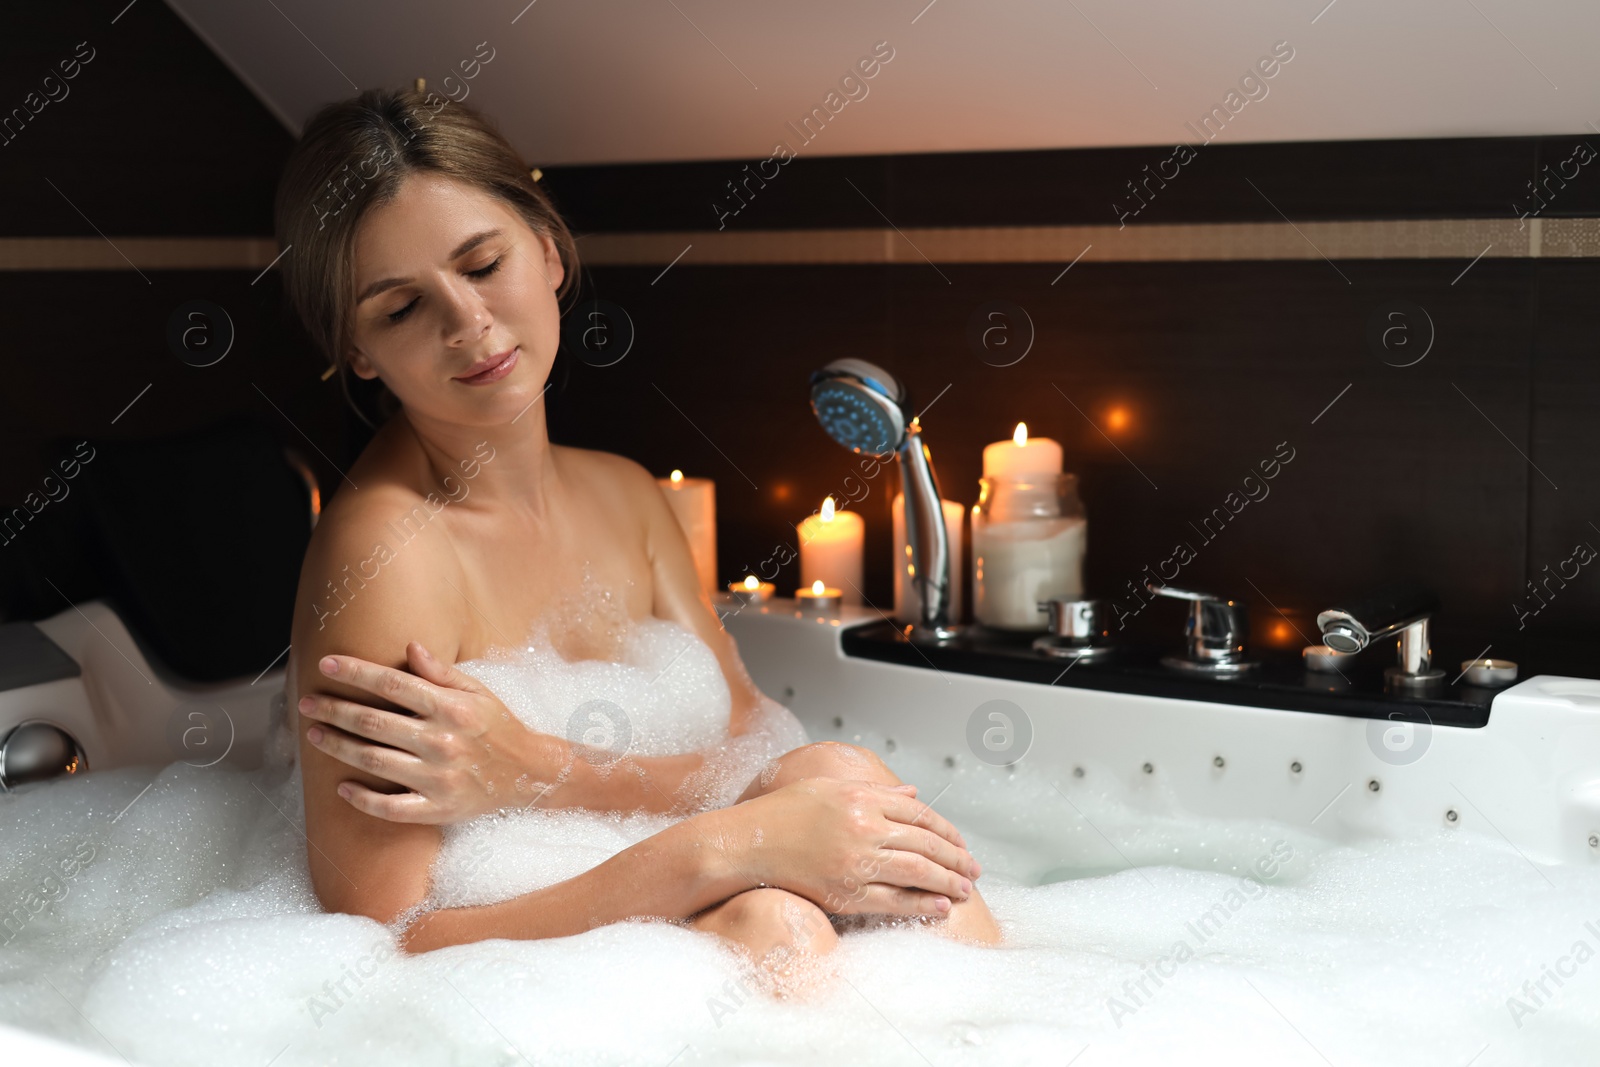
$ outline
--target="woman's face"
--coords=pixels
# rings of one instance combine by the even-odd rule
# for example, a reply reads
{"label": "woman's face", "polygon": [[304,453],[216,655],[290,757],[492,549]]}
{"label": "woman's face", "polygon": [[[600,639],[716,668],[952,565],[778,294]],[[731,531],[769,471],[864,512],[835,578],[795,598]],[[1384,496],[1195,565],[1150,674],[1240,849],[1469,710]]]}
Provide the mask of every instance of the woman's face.
{"label": "woman's face", "polygon": [[348,363],[364,379],[380,378],[412,415],[451,424],[497,425],[516,417],[541,394],[559,344],[559,311],[555,291],[564,274],[554,242],[534,232],[516,211],[486,192],[436,174],[422,173],[408,177],[393,200],[370,210],[358,226],[353,247],[355,294]]}

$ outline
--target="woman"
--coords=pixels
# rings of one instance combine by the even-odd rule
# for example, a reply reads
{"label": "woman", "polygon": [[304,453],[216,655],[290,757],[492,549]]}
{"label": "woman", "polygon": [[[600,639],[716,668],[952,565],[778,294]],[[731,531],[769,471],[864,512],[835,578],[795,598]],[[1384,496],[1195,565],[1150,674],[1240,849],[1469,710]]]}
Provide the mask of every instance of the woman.
{"label": "woman", "polygon": [[[673,812],[705,755],[631,758],[632,774],[602,773],[563,738],[529,731],[488,688],[453,666],[528,634],[587,569],[629,618],[662,617],[689,629],[714,652],[733,698],[730,733],[751,729],[762,701],[699,584],[686,542],[655,481],[640,465],[619,456],[551,444],[540,402],[559,341],[559,300],[576,285],[574,239],[512,148],[473,110],[412,92],[371,91],[323,110],[309,125],[282,178],[275,208],[287,294],[311,334],[338,371],[381,381],[400,406],[364,451],[320,520],[302,568],[287,689],[296,702],[310,872],[323,907],[392,923],[422,903],[444,825],[527,802],[521,783],[538,782],[540,806]],[[406,927],[403,943],[413,953],[483,939],[560,937],[633,916],[673,919],[719,934],[763,960],[774,948],[824,953],[837,942],[829,914],[918,915],[956,936],[993,943],[999,931],[972,882],[981,872],[957,831],[865,749],[821,743],[790,751],[756,779],[734,805],[697,813],[568,881],[491,906],[426,910]],[[558,633],[566,657],[604,658],[610,646],[598,619]]]}

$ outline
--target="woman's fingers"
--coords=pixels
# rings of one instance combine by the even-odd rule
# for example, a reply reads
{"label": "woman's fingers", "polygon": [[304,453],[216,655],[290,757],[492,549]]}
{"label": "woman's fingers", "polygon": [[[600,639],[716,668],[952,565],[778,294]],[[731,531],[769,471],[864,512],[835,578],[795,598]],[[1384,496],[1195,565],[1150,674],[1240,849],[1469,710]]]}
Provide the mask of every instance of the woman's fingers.
{"label": "woman's fingers", "polygon": [[982,871],[975,858],[963,848],[958,848],[942,837],[928,830],[903,823],[890,822],[891,831],[882,846],[922,857],[959,876],[975,880]]}
{"label": "woman's fingers", "polygon": [[349,734],[419,755],[423,754],[424,732],[415,718],[322,694],[314,694],[303,697],[297,706],[301,715],[339,728]]}
{"label": "woman's fingers", "polygon": [[421,792],[434,785],[433,774],[425,762],[412,754],[363,741],[331,726],[313,725],[307,730],[307,739],[319,750],[348,765],[407,788]]}
{"label": "woman's fingers", "polygon": [[433,803],[426,798],[414,792],[388,794],[378,792],[358,782],[346,781],[339,786],[339,794],[355,808],[375,817],[393,822],[434,824],[446,821]]}
{"label": "woman's fingers", "polygon": [[952,901],[966,900],[972,894],[972,884],[970,880],[937,862],[911,852],[890,850],[881,853],[871,866],[871,881],[911,889],[918,889],[949,897]]}
{"label": "woman's fingers", "polygon": [[839,903],[838,907],[828,906],[827,910],[837,914],[885,914],[907,916],[943,917],[949,913],[951,902],[948,896],[879,883],[867,883]]}
{"label": "woman's fingers", "polygon": [[483,692],[484,688],[479,680],[452,665],[444,663],[432,655],[420,642],[412,641],[407,645],[407,659],[413,673],[436,685],[473,693]]}
{"label": "woman's fingers", "polygon": [[966,848],[965,840],[952,824],[928,805],[912,797],[886,788],[885,792],[886,802],[883,809],[886,816],[893,821],[926,828],[956,846]]}
{"label": "woman's fingers", "polygon": [[318,666],[326,676],[367,691],[399,706],[431,718],[437,714],[439,687],[409,672],[383,666],[352,656],[330,655],[322,658]]}

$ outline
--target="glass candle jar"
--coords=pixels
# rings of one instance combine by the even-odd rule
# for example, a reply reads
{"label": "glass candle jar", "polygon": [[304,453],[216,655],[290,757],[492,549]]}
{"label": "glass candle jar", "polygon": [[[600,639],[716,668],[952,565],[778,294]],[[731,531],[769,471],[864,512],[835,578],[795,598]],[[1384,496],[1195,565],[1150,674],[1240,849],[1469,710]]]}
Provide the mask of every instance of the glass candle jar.
{"label": "glass candle jar", "polygon": [[980,478],[980,498],[971,515],[974,576],[974,619],[984,626],[1007,630],[1043,632],[1047,627],[1047,614],[1039,603],[1054,598],[1079,599],[1083,594],[1082,561],[1086,546],[1086,514],[1078,494],[1076,474]]}

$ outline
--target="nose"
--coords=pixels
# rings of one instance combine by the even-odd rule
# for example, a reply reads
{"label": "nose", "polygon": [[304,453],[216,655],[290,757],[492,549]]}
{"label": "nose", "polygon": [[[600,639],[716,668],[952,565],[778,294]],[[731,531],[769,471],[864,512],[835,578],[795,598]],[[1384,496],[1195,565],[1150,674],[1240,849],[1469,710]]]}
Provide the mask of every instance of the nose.
{"label": "nose", "polygon": [[453,347],[473,344],[492,326],[493,318],[477,290],[463,279],[449,279],[445,284],[443,299],[444,314],[442,327],[446,343]]}

